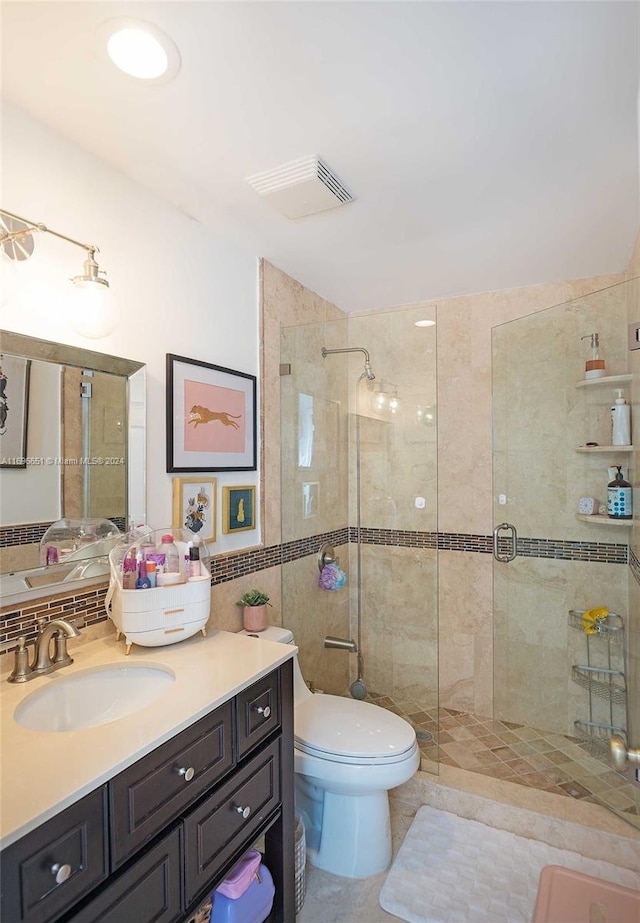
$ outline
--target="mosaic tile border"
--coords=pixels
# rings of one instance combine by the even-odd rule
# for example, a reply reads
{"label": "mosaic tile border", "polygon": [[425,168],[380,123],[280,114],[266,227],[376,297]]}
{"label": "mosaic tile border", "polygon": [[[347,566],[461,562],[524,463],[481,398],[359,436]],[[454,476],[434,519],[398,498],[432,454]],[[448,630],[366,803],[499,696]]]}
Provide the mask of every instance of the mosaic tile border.
{"label": "mosaic tile border", "polygon": [[[357,540],[358,528],[345,526],[338,529],[270,546],[244,550],[212,558],[211,563],[211,582],[213,586],[273,567],[292,562],[317,553],[324,543],[340,546]],[[68,596],[56,596],[14,607],[9,606],[0,615],[0,653],[10,650],[19,635],[26,634],[29,639],[35,637],[37,617],[42,617],[48,620],[62,613],[83,620],[80,627],[106,620],[103,606],[106,590],[104,586],[84,593]],[[634,552],[622,545],[520,538],[518,542],[518,555],[578,561],[593,561],[617,564],[630,564],[635,578],[640,584],[640,562]],[[492,550],[492,536],[480,535],[361,528],[360,533],[362,543],[391,546],[420,548],[490,554]]]}
{"label": "mosaic tile border", "polygon": [[[360,528],[361,541],[368,544],[395,545],[409,547],[426,547],[444,550],[491,554],[493,549],[493,536],[461,533],[403,531],[397,530]],[[629,550],[627,545],[607,543],[544,539],[540,538],[517,538],[517,552],[519,556],[623,564],[629,563]],[[499,545],[501,552],[510,550],[510,541],[501,537]],[[357,541],[357,528],[350,527],[350,541]]]}
{"label": "mosaic tile border", "polygon": [[[41,522],[0,527],[0,548],[16,545],[21,545],[39,543],[47,529],[53,524],[53,521]],[[121,532],[126,531],[126,522],[124,517],[106,517],[116,525]]]}
{"label": "mosaic tile border", "polygon": [[629,552],[629,565],[633,576],[636,582],[640,585],[640,560],[631,546]]}

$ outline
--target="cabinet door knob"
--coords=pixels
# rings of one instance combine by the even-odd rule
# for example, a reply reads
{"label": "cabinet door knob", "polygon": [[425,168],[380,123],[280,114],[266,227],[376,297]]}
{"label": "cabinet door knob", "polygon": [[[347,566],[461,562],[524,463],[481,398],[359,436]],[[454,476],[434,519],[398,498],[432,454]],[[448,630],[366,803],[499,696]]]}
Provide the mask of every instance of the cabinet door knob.
{"label": "cabinet door knob", "polygon": [[194,778],[195,774],[195,770],[193,767],[183,768],[178,769],[179,774],[183,776],[186,782],[190,782]]}
{"label": "cabinet door knob", "polygon": [[271,714],[271,709],[268,705],[264,707],[260,706],[256,708],[257,713],[262,715],[265,718],[269,718]]}
{"label": "cabinet door knob", "polygon": [[71,873],[71,866],[68,864],[55,863],[51,868],[51,873],[55,878],[56,884],[61,884],[67,880]]}
{"label": "cabinet door knob", "polygon": [[235,809],[236,812],[242,815],[243,819],[247,819],[251,813],[251,808],[248,806],[244,807],[240,806],[236,806]]}

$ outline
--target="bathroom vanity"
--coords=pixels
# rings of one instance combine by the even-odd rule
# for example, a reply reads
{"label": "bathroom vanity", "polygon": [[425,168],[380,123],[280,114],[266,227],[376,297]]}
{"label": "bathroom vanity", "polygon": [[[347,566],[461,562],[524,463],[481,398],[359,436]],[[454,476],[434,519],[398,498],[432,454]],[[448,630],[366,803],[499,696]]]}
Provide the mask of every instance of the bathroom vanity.
{"label": "bathroom vanity", "polygon": [[2,683],[2,722],[1,919],[13,923],[90,922],[183,923],[246,850],[264,835],[265,861],[273,876],[277,894],[270,920],[288,923],[294,919],[294,857],[292,647],[218,631],[208,638],[198,636],[171,647],[134,650],[126,662],[169,670],[175,679],[156,701],[127,716],[84,729],[43,732],[22,727],[13,716],[26,697],[65,674],[98,672],[123,661],[123,648],[110,638],[69,646],[76,663],[68,668],[17,687]]}

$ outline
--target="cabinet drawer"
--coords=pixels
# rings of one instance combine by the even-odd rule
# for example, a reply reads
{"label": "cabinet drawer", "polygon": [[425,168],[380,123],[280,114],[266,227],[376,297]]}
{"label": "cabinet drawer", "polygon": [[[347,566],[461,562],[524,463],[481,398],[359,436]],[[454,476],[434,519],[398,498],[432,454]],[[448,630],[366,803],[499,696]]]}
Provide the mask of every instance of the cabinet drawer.
{"label": "cabinet drawer", "polygon": [[233,765],[233,736],[231,703],[226,703],[121,773],[109,783],[112,864],[115,869],[135,851],[175,818]]}
{"label": "cabinet drawer", "polygon": [[40,923],[57,918],[69,907],[107,877],[108,868],[105,827],[106,805],[106,788],[102,787],[79,801],[2,852],[2,891],[0,903],[0,917],[8,923]]}
{"label": "cabinet drawer", "polygon": [[99,896],[73,916],[73,923],[144,923],[169,923],[181,917],[181,880],[180,829],[177,828],[106,887]]}
{"label": "cabinet drawer", "polygon": [[280,725],[279,670],[273,672],[237,695],[237,724],[238,758],[242,757]]}
{"label": "cabinet drawer", "polygon": [[280,741],[276,740],[240,770],[185,819],[185,833],[186,901],[187,905],[196,897],[198,893],[224,865],[242,845],[245,840],[249,846],[251,836],[276,807],[280,799]]}

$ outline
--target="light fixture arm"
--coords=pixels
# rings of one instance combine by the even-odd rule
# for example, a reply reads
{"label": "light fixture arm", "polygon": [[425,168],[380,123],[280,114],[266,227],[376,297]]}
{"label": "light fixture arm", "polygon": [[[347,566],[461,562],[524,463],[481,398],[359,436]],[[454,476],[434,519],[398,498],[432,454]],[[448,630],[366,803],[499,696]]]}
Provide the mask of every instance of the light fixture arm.
{"label": "light fixture arm", "polygon": [[[4,209],[0,208],[0,214],[28,226],[14,231],[9,231],[0,236],[0,244],[8,243],[16,239],[23,238],[32,234],[36,231],[50,234],[84,249],[90,254],[88,262],[92,261],[95,265],[94,254],[100,250],[96,245],[89,245],[56,231],[52,230],[43,223],[35,222],[12,213]],[[102,281],[95,278],[94,281]],[[84,264],[86,269],[87,263]]]}

